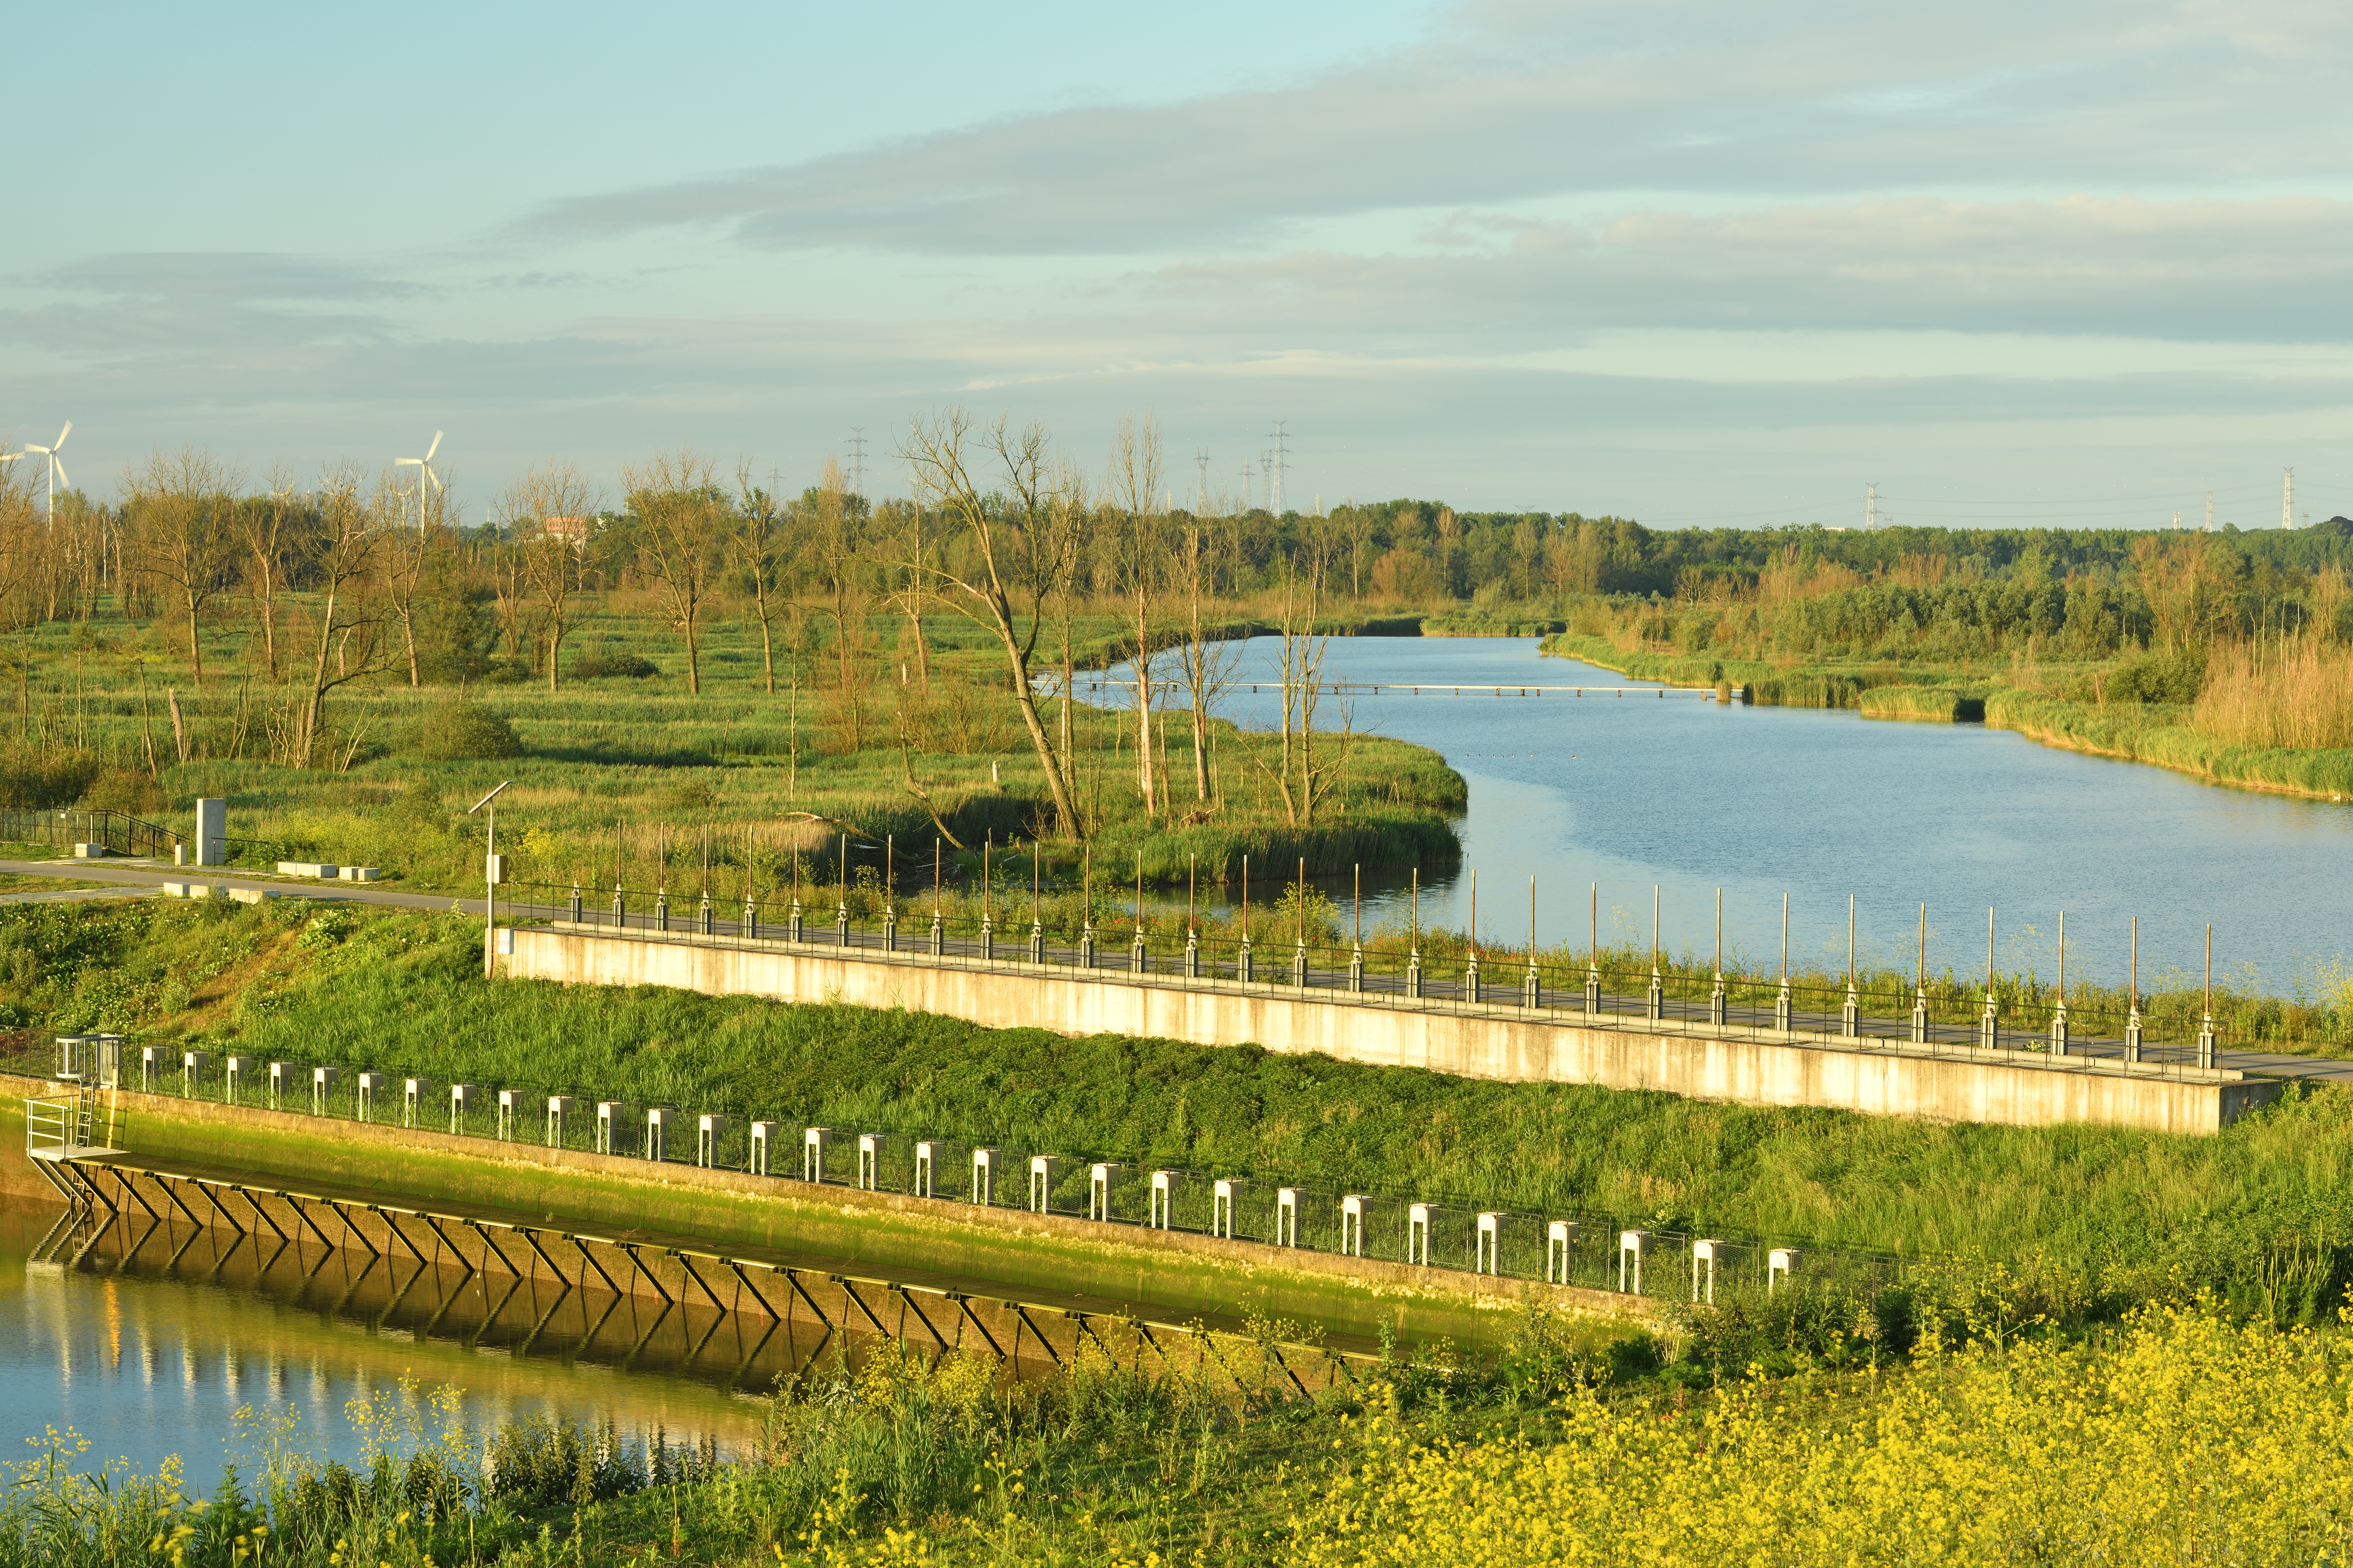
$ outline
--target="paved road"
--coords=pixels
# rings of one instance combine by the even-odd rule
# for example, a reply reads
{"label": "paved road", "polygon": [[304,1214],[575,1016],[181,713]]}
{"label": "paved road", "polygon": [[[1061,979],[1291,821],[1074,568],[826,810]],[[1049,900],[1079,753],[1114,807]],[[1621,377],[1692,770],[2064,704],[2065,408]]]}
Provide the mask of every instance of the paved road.
{"label": "paved road", "polygon": [[[200,880],[216,886],[261,888],[323,901],[341,901],[483,913],[482,900],[453,900],[450,896],[406,892],[367,884],[279,877],[228,868],[171,867],[139,859],[115,859],[101,862],[0,860],[0,873],[119,884],[144,894],[165,881]],[[93,898],[114,896],[99,889],[75,889],[12,896],[12,901],[44,901],[63,897]]]}
{"label": "paved road", "polygon": [[[220,886],[260,888],[323,901],[483,913],[483,900],[403,891],[364,884],[321,881],[219,868],[171,867],[134,858],[100,862],[0,860],[0,872],[121,884],[122,895],[98,889],[45,890],[0,896],[0,902],[28,902],[144,895],[161,882],[195,879]],[[2353,1061],[2264,1051],[2224,1049],[2217,1052],[2217,1066],[2266,1076],[2353,1083]],[[522,918],[567,919],[567,908],[500,900],[501,912]],[[2078,1037],[2073,1047],[2084,1056],[2122,1058],[2122,1040]],[[2151,1043],[2144,1050],[2147,1061],[2189,1061],[2194,1053],[2189,1045]],[[1880,1037],[1901,1038],[1909,1031],[1905,1020],[1866,1019],[1867,1031]],[[1736,1026],[1770,1026],[1771,1010],[1734,1008],[1731,1020]],[[1836,1014],[1799,1014],[1792,1023],[1831,1033],[1840,1027]],[[1970,1026],[1936,1026],[1938,1038],[1973,1045],[1978,1036]],[[1335,988],[1346,984],[1345,972],[1315,970],[1310,973],[1311,988]],[[1113,946],[1098,953],[1098,963],[1106,969],[1125,970],[1125,948]],[[835,928],[812,919],[807,932],[812,945],[832,945]],[[1697,1023],[1704,1017],[1704,1003],[1672,1003],[1668,1010]],[[1610,1012],[1641,1013],[1642,999],[1613,996],[1605,1003]],[[1403,989],[1401,979],[1367,975],[1366,989],[1396,992]],[[852,932],[850,945],[880,947],[881,938],[873,932]],[[1460,993],[1460,984],[1432,982],[1428,994],[1435,998]],[[1049,951],[1052,961],[1074,964],[1076,953],[1058,948]],[[950,951],[977,952],[977,942],[950,942]],[[720,935],[735,934],[734,922],[721,921],[715,926]],[[911,946],[923,935],[912,928],[899,939]],[[628,917],[632,926],[651,923],[643,913],[634,911]],[[775,931],[763,921],[761,935]],[[1000,952],[1013,947],[1000,938]]]}
{"label": "paved road", "polygon": [[32,904],[153,896],[153,889],[46,889],[0,893],[0,904]]}

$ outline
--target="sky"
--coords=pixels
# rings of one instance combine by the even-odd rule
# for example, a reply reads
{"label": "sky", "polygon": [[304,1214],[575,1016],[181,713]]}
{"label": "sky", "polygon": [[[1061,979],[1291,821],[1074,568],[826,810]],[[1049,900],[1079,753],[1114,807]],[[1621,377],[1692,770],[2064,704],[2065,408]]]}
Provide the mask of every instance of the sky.
{"label": "sky", "polygon": [[2295,468],[2295,522],[2353,509],[2353,123],[2341,111],[2353,9],[2327,4],[1462,5],[891,6],[100,6],[51,11],[0,100],[17,187],[0,268],[0,441],[48,443],[67,419],[66,476],[102,498],[150,451],[196,445],[262,483],[418,455],[444,430],[437,460],[470,520],[533,463],[569,459],[613,496],[625,467],[682,443],[797,491],[862,433],[867,491],[905,494],[908,422],[951,408],[1046,425],[1071,462],[1100,473],[1123,415],[1157,423],[1175,499],[1268,500],[1262,460],[1282,421],[1286,505],[1407,496],[1682,524],[1861,523],[1872,483],[1883,521],[2139,525],[2203,520],[2278,527],[2284,469]]}

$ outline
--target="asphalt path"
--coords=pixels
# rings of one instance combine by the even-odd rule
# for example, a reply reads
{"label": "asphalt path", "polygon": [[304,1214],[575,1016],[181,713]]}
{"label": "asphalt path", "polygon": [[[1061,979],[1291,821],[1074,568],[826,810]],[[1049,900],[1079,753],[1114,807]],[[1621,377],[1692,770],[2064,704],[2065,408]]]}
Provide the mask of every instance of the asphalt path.
{"label": "asphalt path", "polygon": [[[220,887],[260,889],[316,900],[483,914],[485,901],[437,894],[406,892],[366,884],[274,876],[219,868],[164,866],[143,859],[101,861],[0,861],[0,872],[33,877],[119,884],[121,895],[99,889],[29,890],[0,896],[0,902],[47,902],[147,895],[164,882],[196,880]],[[2272,1077],[2353,1083],[2353,1061],[2241,1048],[2217,1051],[2218,1067]],[[500,912],[520,918],[567,919],[567,908],[500,900]],[[2084,1056],[2122,1057],[2122,1041],[2085,1038],[2075,1046]],[[2146,1054],[2148,1060],[2189,1060],[2189,1046],[2151,1044]],[[1833,1015],[1793,1020],[1827,1030],[1838,1026]],[[1974,1039],[1974,1029],[1938,1029],[1962,1044]],[[812,922],[810,935],[821,943],[832,935],[831,927]],[[1310,983],[1330,985],[1338,975],[1317,971]],[[875,938],[852,937],[853,943],[872,946]],[[1124,952],[1113,956],[1124,967]],[[1057,953],[1068,963],[1076,955]]]}

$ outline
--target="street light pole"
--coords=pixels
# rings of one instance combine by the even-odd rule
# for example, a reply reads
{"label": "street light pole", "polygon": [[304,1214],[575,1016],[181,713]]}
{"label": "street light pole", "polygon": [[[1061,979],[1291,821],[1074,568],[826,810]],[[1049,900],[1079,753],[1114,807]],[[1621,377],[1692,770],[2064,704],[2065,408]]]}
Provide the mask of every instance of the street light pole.
{"label": "street light pole", "polygon": [[495,847],[495,799],[512,781],[508,779],[495,787],[468,810],[470,816],[489,806],[485,867],[486,887],[486,924],[484,959],[484,978],[494,978],[495,969],[495,889],[502,879],[502,866]]}

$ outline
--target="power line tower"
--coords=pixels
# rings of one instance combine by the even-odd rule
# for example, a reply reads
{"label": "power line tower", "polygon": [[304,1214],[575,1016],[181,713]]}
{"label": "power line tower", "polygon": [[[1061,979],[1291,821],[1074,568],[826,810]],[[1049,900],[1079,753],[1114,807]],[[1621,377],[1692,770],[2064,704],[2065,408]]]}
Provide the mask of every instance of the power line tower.
{"label": "power line tower", "polygon": [[852,493],[864,496],[863,462],[866,439],[862,433],[862,427],[854,427],[850,444],[853,454],[853,467]]}
{"label": "power line tower", "polygon": [[1205,515],[1207,507],[1207,479],[1209,453],[1208,448],[1197,448],[1198,480],[1195,511],[1197,516]]}
{"label": "power line tower", "polygon": [[1253,509],[1255,495],[1255,470],[1252,463],[1247,459],[1240,469],[1242,491],[1242,509],[1245,513]]}
{"label": "power line tower", "polygon": [[2284,470],[2282,529],[2293,528],[2293,468],[2289,468]]}
{"label": "power line tower", "polygon": [[1878,510],[1877,486],[1875,482],[1866,484],[1864,516],[1864,527],[1867,531],[1878,528]]}
{"label": "power line tower", "polygon": [[1275,420],[1273,424],[1273,438],[1275,442],[1271,472],[1271,510],[1278,519],[1283,512],[1283,481],[1287,459],[1287,438],[1284,427],[1288,420]]}
{"label": "power line tower", "polygon": [[2208,491],[2205,500],[2205,515],[2204,531],[2211,532],[2213,527],[2214,518],[2213,492]]}

